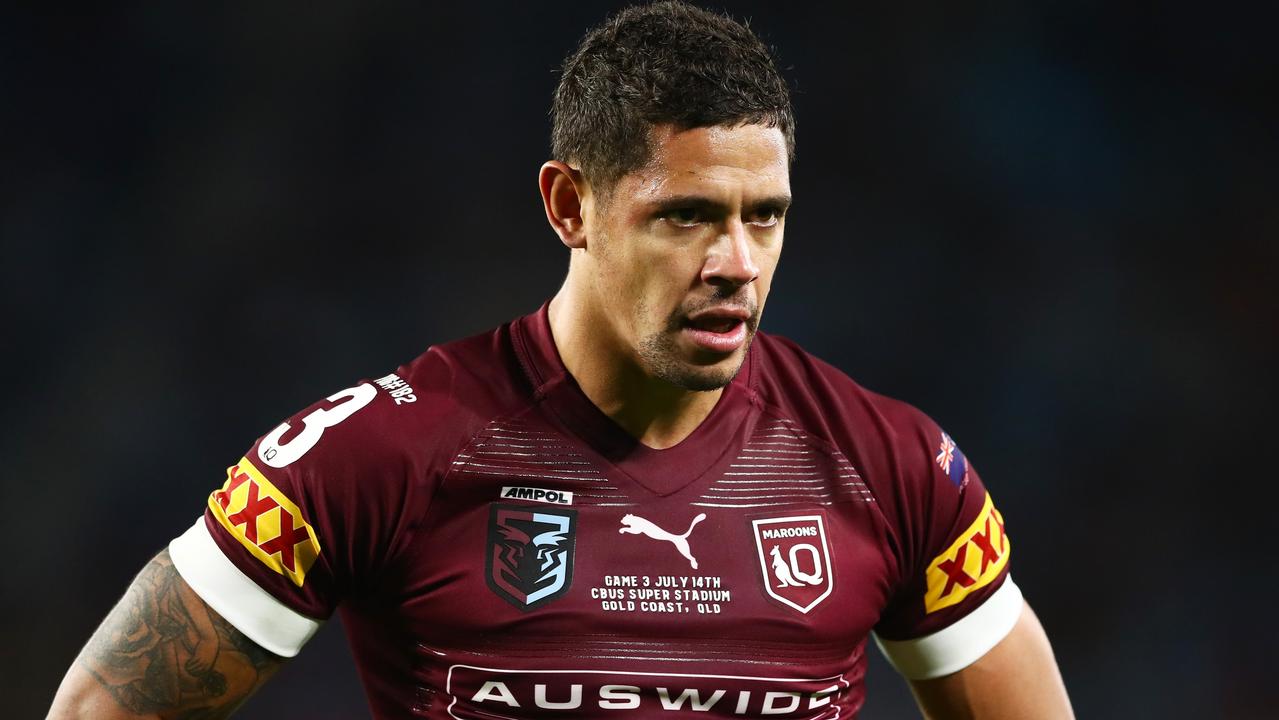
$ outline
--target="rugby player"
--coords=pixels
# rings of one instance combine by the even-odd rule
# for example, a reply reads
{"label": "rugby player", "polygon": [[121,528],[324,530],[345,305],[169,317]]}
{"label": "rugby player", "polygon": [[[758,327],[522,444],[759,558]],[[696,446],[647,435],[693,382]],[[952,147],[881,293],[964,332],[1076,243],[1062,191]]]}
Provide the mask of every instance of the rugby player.
{"label": "rugby player", "polygon": [[567,280],[545,307],[488,333],[432,348],[410,363],[332,394],[265,433],[231,468],[198,520],[143,570],[70,668],[50,710],[54,718],[225,718],[305,644],[324,620],[340,609],[375,718],[478,718],[855,717],[863,702],[867,647],[872,638],[911,685],[925,716],[936,718],[1067,718],[1072,712],[1045,634],[1009,574],[1010,542],[1004,520],[974,468],[949,436],[912,406],[872,393],[788,341],[757,331],[783,243],[795,131],[788,90],[765,46],[742,24],[687,5],[667,2],[624,10],[593,31],[566,61],[554,100],[553,159],[541,167],[539,184],[548,223],[571,253]]}

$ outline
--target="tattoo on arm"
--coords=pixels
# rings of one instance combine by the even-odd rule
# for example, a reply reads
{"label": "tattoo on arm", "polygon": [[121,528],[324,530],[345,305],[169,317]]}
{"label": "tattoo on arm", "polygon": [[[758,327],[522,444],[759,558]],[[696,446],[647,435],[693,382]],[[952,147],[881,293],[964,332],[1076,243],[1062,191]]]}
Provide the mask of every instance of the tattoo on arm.
{"label": "tattoo on arm", "polygon": [[147,565],[90,640],[78,660],[123,708],[137,714],[158,714],[192,720],[225,718],[284,662],[242,634],[208,606],[181,579],[165,549]]}

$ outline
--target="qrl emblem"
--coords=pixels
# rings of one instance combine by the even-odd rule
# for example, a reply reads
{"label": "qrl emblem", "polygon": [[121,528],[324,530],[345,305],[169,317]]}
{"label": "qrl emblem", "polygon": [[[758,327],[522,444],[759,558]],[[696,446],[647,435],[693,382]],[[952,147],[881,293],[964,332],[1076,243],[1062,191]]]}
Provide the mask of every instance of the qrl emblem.
{"label": "qrl emblem", "polygon": [[528,507],[494,504],[490,514],[486,560],[486,576],[489,586],[496,594],[522,610],[531,610],[564,595],[571,585],[575,543],[576,511],[568,509],[535,510]]}
{"label": "qrl emblem", "polygon": [[806,614],[828,597],[833,589],[832,566],[822,517],[818,515],[807,515],[756,519],[752,524],[765,590],[768,596],[785,605]]}

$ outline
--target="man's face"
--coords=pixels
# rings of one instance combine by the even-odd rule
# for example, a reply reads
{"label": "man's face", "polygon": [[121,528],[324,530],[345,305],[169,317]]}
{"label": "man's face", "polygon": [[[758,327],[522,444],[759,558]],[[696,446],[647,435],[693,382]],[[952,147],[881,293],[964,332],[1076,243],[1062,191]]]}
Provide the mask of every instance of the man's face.
{"label": "man's face", "polygon": [[615,343],[646,374],[690,390],[712,390],[726,385],[738,372],[759,322],[782,246],[785,213],[790,201],[787,149],[781,130],[760,125],[713,127],[677,131],[669,125],[652,129],[654,156],[646,166],[619,179],[606,203],[587,216],[588,251],[602,328],[601,341]]}

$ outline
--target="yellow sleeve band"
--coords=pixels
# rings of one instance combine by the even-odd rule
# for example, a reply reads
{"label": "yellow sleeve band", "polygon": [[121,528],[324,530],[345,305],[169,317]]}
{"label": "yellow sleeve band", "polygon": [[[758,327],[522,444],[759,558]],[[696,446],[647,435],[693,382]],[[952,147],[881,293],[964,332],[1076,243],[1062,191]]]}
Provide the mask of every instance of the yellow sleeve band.
{"label": "yellow sleeve band", "polygon": [[209,495],[208,505],[215,518],[229,532],[255,557],[273,571],[286,576],[297,586],[302,586],[306,574],[322,550],[313,527],[305,521],[299,507],[276,487],[245,457],[238,464],[228,468],[225,486]]}
{"label": "yellow sleeve band", "polygon": [[972,593],[980,589],[996,579],[1007,564],[1010,552],[1010,542],[1005,532],[1003,517],[994,506],[991,496],[987,492],[982,509],[972,524],[940,555],[931,563],[926,572],[927,590],[925,596],[925,609],[928,614],[956,604]]}

